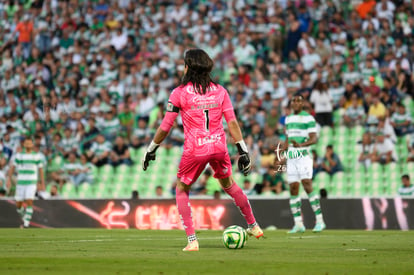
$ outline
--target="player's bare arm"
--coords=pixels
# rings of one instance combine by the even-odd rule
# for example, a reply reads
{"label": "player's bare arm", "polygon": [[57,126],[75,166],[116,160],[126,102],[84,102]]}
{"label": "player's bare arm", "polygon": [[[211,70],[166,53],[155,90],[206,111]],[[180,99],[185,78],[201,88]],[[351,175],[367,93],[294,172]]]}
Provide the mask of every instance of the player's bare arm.
{"label": "player's bare arm", "polygon": [[7,190],[10,190],[12,181],[11,180],[14,173],[15,167],[14,165],[11,165],[10,169],[9,169],[7,178],[6,185]]}
{"label": "player's bare arm", "polygon": [[179,109],[171,104],[169,104],[173,107],[169,108],[167,106],[167,112],[164,118],[162,123],[158,129],[153,139],[148,147],[143,160],[142,163],[143,170],[146,171],[149,165],[149,162],[156,159],[156,151],[165,138],[167,137],[170,130],[175,120],[178,115]]}
{"label": "player's bare arm", "polygon": [[40,191],[42,191],[46,190],[45,182],[44,177],[43,169],[41,166],[39,169],[40,185]]}
{"label": "player's bare arm", "polygon": [[168,130],[168,132],[163,130],[164,129],[158,128],[153,140],[155,144],[161,144],[163,141],[167,136],[169,132]]}
{"label": "player's bare arm", "polygon": [[238,120],[233,120],[229,122],[228,121],[228,125],[230,134],[235,142],[236,143],[242,140],[244,140],[243,139],[242,135],[241,130],[237,121]]}

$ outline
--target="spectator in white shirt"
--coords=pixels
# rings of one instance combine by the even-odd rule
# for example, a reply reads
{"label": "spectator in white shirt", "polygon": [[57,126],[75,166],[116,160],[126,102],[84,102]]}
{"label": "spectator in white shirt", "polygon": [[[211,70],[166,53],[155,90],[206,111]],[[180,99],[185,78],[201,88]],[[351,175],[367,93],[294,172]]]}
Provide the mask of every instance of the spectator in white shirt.
{"label": "spectator in white shirt", "polygon": [[36,106],[36,102],[32,102],[30,105],[29,110],[25,112],[24,117],[23,115],[23,120],[26,122],[33,122],[34,120],[34,113],[36,113],[41,117],[43,117],[43,115],[42,111],[38,108]]}
{"label": "spectator in white shirt", "polygon": [[278,77],[276,74],[272,74],[272,89],[271,91],[272,99],[280,99],[286,97],[287,93],[286,89],[283,84],[283,82],[280,82]]}
{"label": "spectator in white shirt", "polygon": [[332,102],[332,98],[327,89],[327,84],[317,81],[311,94],[310,98],[310,102],[314,105],[314,109],[316,114],[316,120],[320,125],[321,127],[326,126],[332,127],[333,125],[332,116],[333,106]]}
{"label": "spectator in white shirt", "polygon": [[16,78],[11,76],[11,72],[10,70],[6,70],[4,73],[4,76],[2,80],[1,79],[0,87],[4,92],[12,91],[17,88],[19,83],[18,82],[16,79]]}
{"label": "spectator in white shirt", "polygon": [[380,132],[378,134],[377,132],[376,142],[374,146],[374,148],[372,156],[372,162],[377,162],[381,164],[387,164],[391,162],[399,160],[397,158],[397,157],[395,149],[395,145],[388,139],[386,139],[384,134]]}
{"label": "spectator in white shirt", "polygon": [[247,40],[247,36],[244,32],[239,35],[239,42],[235,49],[234,54],[236,58],[238,66],[239,65],[248,65],[252,67],[253,67],[254,63],[255,55],[256,51],[254,47],[250,44],[248,44]]}
{"label": "spectator in white shirt", "polygon": [[362,140],[360,147],[360,154],[358,158],[359,163],[363,165],[366,169],[370,167],[371,164],[372,154],[374,150],[374,144],[372,143],[371,134],[367,132],[366,131],[363,135]]}
{"label": "spectator in white shirt", "polygon": [[397,141],[397,137],[395,133],[394,129],[391,124],[389,120],[390,119],[385,119],[383,118],[378,120],[378,124],[375,130],[375,132],[380,132],[384,134],[385,138],[390,140],[391,142],[395,144]]}
{"label": "spectator in white shirt", "polygon": [[301,63],[302,63],[305,70],[306,71],[311,71],[316,65],[321,64],[321,60],[322,61],[320,57],[315,51],[313,47],[309,47],[308,50],[308,54],[304,54],[301,58]]}
{"label": "spectator in white shirt", "polygon": [[316,47],[316,43],[313,37],[310,37],[308,33],[306,32],[304,32],[300,35],[302,35],[302,38],[299,40],[298,45],[299,52],[302,52],[303,55],[305,55],[309,54],[309,48],[314,48]]}
{"label": "spectator in white shirt", "polygon": [[152,110],[155,106],[155,103],[152,97],[148,95],[148,92],[144,92],[142,93],[142,97],[140,100],[137,112],[138,113],[140,117],[149,117],[149,115]]}
{"label": "spectator in white shirt", "polygon": [[347,108],[343,117],[344,119],[344,124],[349,127],[352,127],[356,125],[361,125],[364,121],[365,117],[365,113],[364,109],[359,103],[359,102],[358,98],[356,94],[353,94],[351,98],[351,104],[352,105]]}
{"label": "spectator in white shirt", "polygon": [[128,39],[126,34],[124,33],[123,32],[121,28],[119,28],[115,31],[117,32],[112,36],[110,45],[114,47],[118,52],[122,51],[127,44]]}
{"label": "spectator in white shirt", "polygon": [[186,17],[188,12],[188,9],[183,5],[183,1],[181,0],[177,1],[175,1],[174,9],[170,12],[168,17],[170,17],[174,22],[179,23],[183,21]]}
{"label": "spectator in white shirt", "polygon": [[377,3],[376,8],[377,18],[381,19],[384,18],[390,21],[393,19],[395,9],[395,5],[392,1],[386,0],[381,0],[381,1]]}

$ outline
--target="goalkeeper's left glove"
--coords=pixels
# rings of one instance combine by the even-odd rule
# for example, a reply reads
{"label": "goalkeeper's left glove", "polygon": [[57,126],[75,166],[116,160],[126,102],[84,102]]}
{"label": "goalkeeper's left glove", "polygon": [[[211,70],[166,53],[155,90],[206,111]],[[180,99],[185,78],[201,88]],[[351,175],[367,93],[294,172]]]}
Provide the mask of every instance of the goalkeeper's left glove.
{"label": "goalkeeper's left glove", "polygon": [[251,169],[251,161],[248,152],[247,147],[243,139],[242,141],[236,142],[236,145],[240,156],[238,162],[238,167],[240,171],[241,172],[246,176],[248,175]]}
{"label": "goalkeeper's left glove", "polygon": [[152,141],[151,142],[146,151],[144,158],[142,162],[142,167],[144,171],[146,171],[149,165],[149,162],[156,159],[156,151],[160,145],[155,143],[156,142]]}

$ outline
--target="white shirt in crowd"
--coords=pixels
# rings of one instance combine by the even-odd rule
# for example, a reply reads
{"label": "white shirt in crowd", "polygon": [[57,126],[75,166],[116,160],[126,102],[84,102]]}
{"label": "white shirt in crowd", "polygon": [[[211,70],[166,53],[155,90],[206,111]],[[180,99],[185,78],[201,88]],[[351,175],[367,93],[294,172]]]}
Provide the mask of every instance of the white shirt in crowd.
{"label": "white shirt in crowd", "polygon": [[391,151],[392,153],[392,157],[394,161],[397,161],[398,159],[395,146],[390,139],[385,138],[383,143],[376,143],[375,146],[375,148],[378,155],[387,153]]}
{"label": "white shirt in crowd", "polygon": [[306,71],[311,71],[316,65],[321,63],[321,59],[319,55],[315,53],[310,53],[312,54],[307,54],[301,57],[301,63],[302,63],[305,70]]}
{"label": "white shirt in crowd", "polygon": [[333,108],[332,101],[333,101],[331,96],[328,91],[324,92],[320,92],[319,90],[313,90],[311,94],[310,101],[310,102],[314,104],[314,108],[316,113],[331,112],[332,112]]}
{"label": "white shirt in crowd", "polygon": [[110,44],[118,51],[122,50],[126,45],[127,43],[127,35],[124,33],[122,33],[120,34],[117,33],[112,36]]}
{"label": "white shirt in crowd", "polygon": [[253,65],[254,63],[255,48],[251,45],[250,44],[246,44],[244,47],[240,45],[236,47],[235,51],[234,52],[234,56],[236,57],[238,65],[239,64],[246,64]]}

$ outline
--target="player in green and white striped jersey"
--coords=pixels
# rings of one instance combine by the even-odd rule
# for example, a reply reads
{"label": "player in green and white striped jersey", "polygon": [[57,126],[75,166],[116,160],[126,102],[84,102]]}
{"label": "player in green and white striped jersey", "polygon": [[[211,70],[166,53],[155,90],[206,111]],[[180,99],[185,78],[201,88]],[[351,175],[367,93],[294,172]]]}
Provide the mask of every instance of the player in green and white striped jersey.
{"label": "player in green and white striped jersey", "polygon": [[[40,155],[33,150],[34,146],[33,142],[30,138],[26,138],[23,143],[24,148],[23,152],[17,153],[12,157],[11,164],[8,175],[7,186],[8,190],[11,186],[11,178],[15,170],[17,170],[17,179],[16,194],[15,196],[17,211],[23,220],[23,225],[25,228],[29,227],[33,212],[33,199],[34,201],[38,180],[43,187],[44,185],[43,163]],[[24,201],[26,205],[26,209],[22,206]]]}
{"label": "player in green and white striped jersey", "polygon": [[325,223],[324,223],[317,192],[313,190],[312,184],[313,166],[313,161],[310,152],[310,146],[317,142],[316,127],[315,119],[310,114],[303,110],[304,98],[300,95],[295,95],[291,102],[293,113],[286,117],[285,126],[286,124],[286,140],[282,150],[285,152],[283,156],[280,155],[279,150],[277,150],[277,161],[281,161],[286,158],[286,168],[288,181],[290,188],[290,206],[292,214],[294,218],[295,226],[287,233],[303,233],[305,230],[301,214],[301,198],[299,197],[300,181],[309,197],[309,200],[316,217],[316,224],[313,230],[315,232],[319,232],[325,229]]}
{"label": "player in green and white striped jersey", "polygon": [[410,183],[410,178],[408,174],[406,174],[401,177],[402,185],[398,190],[398,194],[401,196],[414,196],[414,185]]}

